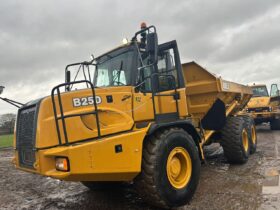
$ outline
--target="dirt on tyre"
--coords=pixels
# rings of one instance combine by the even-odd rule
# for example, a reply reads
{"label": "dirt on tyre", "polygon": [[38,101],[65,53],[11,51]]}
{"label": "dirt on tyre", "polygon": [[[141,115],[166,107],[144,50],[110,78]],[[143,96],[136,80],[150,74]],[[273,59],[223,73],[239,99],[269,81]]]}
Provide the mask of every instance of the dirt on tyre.
{"label": "dirt on tyre", "polygon": [[223,148],[225,156],[230,163],[237,163],[241,164],[247,162],[250,152],[250,144],[248,136],[247,131],[245,120],[241,117],[228,117],[225,125],[221,132],[222,136],[221,141],[220,143]]}
{"label": "dirt on tyre", "polygon": [[257,146],[257,138],[256,129],[255,125],[254,120],[252,117],[248,116],[244,115],[246,116],[242,116],[243,120],[245,121],[245,125],[247,128],[247,132],[250,145],[250,154],[252,154],[256,152]]}
{"label": "dirt on tyre", "polygon": [[144,141],[142,159],[142,166],[141,173],[135,178],[134,183],[136,189],[140,196],[147,202],[154,206],[162,208],[170,208],[185,205],[192,197],[197,187],[199,181],[201,164],[199,156],[198,150],[191,136],[187,132],[180,128],[169,128],[156,133]]}
{"label": "dirt on tyre", "polygon": [[93,191],[103,190],[107,190],[116,189],[122,187],[124,184],[124,182],[105,181],[99,181],[101,182],[93,181],[85,181],[81,182],[81,183],[88,188]]}
{"label": "dirt on tyre", "polygon": [[271,130],[280,130],[280,119],[272,119],[270,123],[270,126]]}

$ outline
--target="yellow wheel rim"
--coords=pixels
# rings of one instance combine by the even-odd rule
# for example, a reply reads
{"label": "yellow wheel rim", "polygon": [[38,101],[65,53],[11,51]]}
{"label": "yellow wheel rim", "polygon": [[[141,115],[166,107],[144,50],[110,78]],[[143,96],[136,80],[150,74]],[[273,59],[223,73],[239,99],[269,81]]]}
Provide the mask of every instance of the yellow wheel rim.
{"label": "yellow wheel rim", "polygon": [[249,144],[248,135],[246,129],[244,128],[242,132],[242,141],[245,152],[247,152],[249,148]]}
{"label": "yellow wheel rim", "polygon": [[167,160],[167,167],[166,167],[168,179],[171,185],[175,188],[180,189],[186,186],[188,183],[191,177],[192,171],[192,162],[189,153],[182,147],[175,147],[170,153]]}
{"label": "yellow wheel rim", "polygon": [[255,127],[253,124],[251,127],[251,134],[252,142],[255,146],[256,142],[256,132]]}

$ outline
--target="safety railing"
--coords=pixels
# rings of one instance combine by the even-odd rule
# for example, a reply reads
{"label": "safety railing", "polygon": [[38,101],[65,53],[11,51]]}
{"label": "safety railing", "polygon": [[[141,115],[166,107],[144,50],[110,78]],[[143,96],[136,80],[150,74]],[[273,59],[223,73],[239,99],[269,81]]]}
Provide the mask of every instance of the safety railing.
{"label": "safety railing", "polygon": [[[95,89],[94,85],[89,81],[87,80],[82,80],[80,81],[76,81],[63,83],[54,87],[52,90],[51,95],[53,108],[56,127],[59,143],[59,145],[63,145],[63,144],[67,145],[69,144],[69,140],[67,131],[66,120],[64,119],[68,118],[80,116],[91,115],[95,115],[97,128],[97,132],[98,136],[96,137],[101,137],[100,128],[96,98]],[[93,98],[93,111],[75,114],[71,114],[65,115],[64,112],[62,100],[61,95],[60,88],[65,87],[69,87],[70,85],[81,84],[81,83],[85,83],[91,90]],[[62,124],[62,129],[65,141],[65,143],[62,143],[61,133],[61,129],[59,123],[60,120]],[[57,97],[58,104],[60,115],[59,117],[58,115],[57,106],[55,98],[56,95]],[[88,139],[81,139],[77,141],[83,141]]]}

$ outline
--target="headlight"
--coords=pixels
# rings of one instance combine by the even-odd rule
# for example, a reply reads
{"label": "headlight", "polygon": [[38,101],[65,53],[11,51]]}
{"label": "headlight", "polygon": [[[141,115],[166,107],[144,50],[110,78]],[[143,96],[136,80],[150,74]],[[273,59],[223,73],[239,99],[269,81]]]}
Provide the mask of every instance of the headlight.
{"label": "headlight", "polygon": [[55,160],[55,164],[56,170],[61,171],[62,171],[66,172],[70,170],[69,163],[69,162],[68,158],[64,157],[56,157]]}

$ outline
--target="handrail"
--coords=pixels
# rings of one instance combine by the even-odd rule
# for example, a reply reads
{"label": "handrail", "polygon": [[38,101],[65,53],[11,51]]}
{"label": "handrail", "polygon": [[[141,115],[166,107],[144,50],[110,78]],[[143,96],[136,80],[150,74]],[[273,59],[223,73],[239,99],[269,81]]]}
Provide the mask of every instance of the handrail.
{"label": "handrail", "polygon": [[[80,81],[76,81],[63,83],[56,86],[52,89],[51,94],[52,101],[54,114],[55,121],[57,132],[59,143],[59,145],[62,145],[61,134],[59,123],[59,119],[60,121],[61,119],[62,123],[63,132],[65,140],[65,141],[66,146],[69,142],[66,126],[66,122],[65,119],[68,118],[92,114],[96,116],[96,123],[97,127],[98,137],[101,137],[100,127],[98,114],[98,110],[96,100],[95,88],[92,82],[91,82],[87,80],[82,80]],[[79,84],[81,83],[85,83],[90,86],[92,93],[94,104],[93,102],[94,110],[94,111],[86,113],[64,115],[63,107],[62,102],[60,90],[61,87],[66,87],[70,85]],[[58,117],[55,99],[55,93],[57,93],[58,103],[59,103],[60,117]]]}

